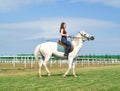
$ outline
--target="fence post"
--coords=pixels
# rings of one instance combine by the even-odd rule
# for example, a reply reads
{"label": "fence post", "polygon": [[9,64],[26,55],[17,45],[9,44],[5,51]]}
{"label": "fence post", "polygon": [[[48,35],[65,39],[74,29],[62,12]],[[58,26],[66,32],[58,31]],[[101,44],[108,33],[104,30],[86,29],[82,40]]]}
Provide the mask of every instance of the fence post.
{"label": "fence post", "polygon": [[15,64],[16,58],[17,57],[14,57],[13,60],[13,68],[17,67],[16,66]]}
{"label": "fence post", "polygon": [[50,61],[50,68],[52,68],[52,58]]}
{"label": "fence post", "polygon": [[88,67],[89,67],[89,63],[90,59],[89,58],[87,59],[88,63]]}
{"label": "fence post", "polygon": [[84,67],[84,59],[82,57],[82,67]]}
{"label": "fence post", "polygon": [[94,68],[95,59],[94,57],[92,60],[92,64]]}
{"label": "fence post", "polygon": [[60,59],[59,63],[60,61],[60,69],[62,66],[62,60]]}
{"label": "fence post", "polygon": [[27,58],[25,55],[24,66],[26,69],[26,64]]}
{"label": "fence post", "polygon": [[32,56],[31,61],[31,68],[33,68],[33,62],[34,60]]}
{"label": "fence post", "polygon": [[2,63],[1,56],[0,58],[0,63]]}

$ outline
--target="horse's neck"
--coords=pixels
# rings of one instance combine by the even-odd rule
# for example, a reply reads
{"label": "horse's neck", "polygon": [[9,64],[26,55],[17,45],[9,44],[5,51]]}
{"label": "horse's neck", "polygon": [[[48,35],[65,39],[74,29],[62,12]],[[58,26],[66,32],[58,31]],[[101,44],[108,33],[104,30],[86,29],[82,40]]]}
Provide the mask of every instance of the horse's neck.
{"label": "horse's neck", "polygon": [[72,44],[77,51],[79,51],[82,46],[83,42],[82,37],[79,33],[76,37],[76,38],[73,39]]}

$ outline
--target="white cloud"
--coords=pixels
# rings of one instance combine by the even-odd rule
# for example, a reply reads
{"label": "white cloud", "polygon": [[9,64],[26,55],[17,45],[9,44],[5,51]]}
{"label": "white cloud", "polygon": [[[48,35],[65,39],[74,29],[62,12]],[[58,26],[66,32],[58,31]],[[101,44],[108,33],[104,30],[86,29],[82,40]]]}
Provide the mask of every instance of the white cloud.
{"label": "white cloud", "polygon": [[70,2],[74,3],[78,2],[82,2],[95,3],[99,3],[110,6],[118,8],[120,8],[120,0],[71,0]]}
{"label": "white cloud", "polygon": [[35,4],[45,4],[43,3],[47,4],[45,3],[51,3],[56,1],[54,0],[0,0],[0,12],[6,12],[17,9],[18,8],[26,5]]}
{"label": "white cloud", "polygon": [[[104,30],[102,31],[113,29],[111,28],[115,28],[120,27],[120,25],[109,21],[101,20],[92,19],[80,18],[74,18],[68,17],[70,18],[63,17],[60,17],[56,18],[46,18],[40,19],[36,21],[26,22],[17,23],[9,24],[0,24],[0,30],[4,30],[5,33],[5,31],[9,33],[9,32],[13,32],[14,35],[16,33],[18,35],[23,35],[23,38],[26,39],[31,39],[29,40],[33,39],[48,38],[48,39],[51,38],[56,38],[60,37],[59,30],[60,25],[62,21],[66,22],[67,26],[67,30],[69,34],[76,35],[76,33],[77,33],[82,29],[86,29],[87,32],[92,31],[99,31]],[[3,31],[0,31],[1,32]]]}
{"label": "white cloud", "polygon": [[[61,0],[62,1],[58,0],[0,0],[0,12],[6,12],[18,9],[22,7],[25,7],[26,5],[37,4],[44,4],[59,3],[63,1]],[[120,8],[120,0],[69,0],[69,2],[73,3],[78,2],[76,3],[81,2],[96,3],[99,3],[110,6]],[[66,2],[68,2],[67,0]]]}
{"label": "white cloud", "polygon": [[[86,29],[86,32],[91,33],[89,34],[95,35],[95,40],[94,42],[90,42],[87,44],[82,48],[81,53],[84,54],[86,53],[87,54],[95,52],[96,53],[100,53],[100,51],[103,55],[106,51],[107,50],[108,52],[106,53],[115,53],[112,51],[118,51],[119,54],[119,38],[119,33],[120,25],[116,23],[109,21],[93,19],[84,18],[66,17],[56,17],[52,18],[45,18],[34,21],[27,22],[23,22],[6,24],[0,24],[0,33],[1,47],[0,52],[3,54],[9,54],[9,52],[14,54],[15,52],[18,53],[32,53],[35,46],[36,45],[39,43],[44,42],[47,40],[55,41],[52,39],[60,39],[59,29],[61,21],[65,21],[67,25],[67,32],[71,35],[75,36],[81,29]],[[113,30],[116,29],[116,31]]]}
{"label": "white cloud", "polygon": [[[61,0],[62,1],[58,0],[0,0],[0,12],[6,12],[19,9],[19,8],[24,7],[27,5],[35,4],[39,4],[37,5],[42,4],[49,4],[53,3],[51,4],[55,3],[59,3],[63,1]],[[120,0],[68,0],[70,1],[65,1],[68,2],[75,3],[75,2],[79,3],[77,2],[82,2],[95,3],[99,3],[110,6],[120,8]]]}

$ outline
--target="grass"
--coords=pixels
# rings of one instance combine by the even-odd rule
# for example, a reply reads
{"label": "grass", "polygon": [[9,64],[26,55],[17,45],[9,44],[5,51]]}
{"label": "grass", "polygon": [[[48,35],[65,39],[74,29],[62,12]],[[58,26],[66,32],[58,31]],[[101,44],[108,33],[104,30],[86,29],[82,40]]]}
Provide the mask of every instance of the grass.
{"label": "grass", "polygon": [[52,75],[51,77],[47,77],[44,68],[43,70],[43,74],[42,78],[39,78],[37,73],[37,69],[36,68],[32,69],[16,68],[17,69],[9,68],[0,68],[0,91],[120,91],[120,65],[115,65],[117,66],[110,66],[94,67],[90,67],[78,68],[76,69],[78,77],[76,78],[75,78],[71,75],[72,73],[70,72],[67,77],[63,78],[62,75],[66,70],[66,67],[60,68],[54,67],[50,69]]}

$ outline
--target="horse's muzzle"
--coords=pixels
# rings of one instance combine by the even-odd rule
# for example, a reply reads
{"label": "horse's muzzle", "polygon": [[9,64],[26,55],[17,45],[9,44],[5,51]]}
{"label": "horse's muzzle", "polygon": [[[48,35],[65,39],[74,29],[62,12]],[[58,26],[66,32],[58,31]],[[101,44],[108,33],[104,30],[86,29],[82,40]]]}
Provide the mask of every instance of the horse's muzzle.
{"label": "horse's muzzle", "polygon": [[92,37],[91,35],[90,40],[94,40],[95,39],[93,35]]}

